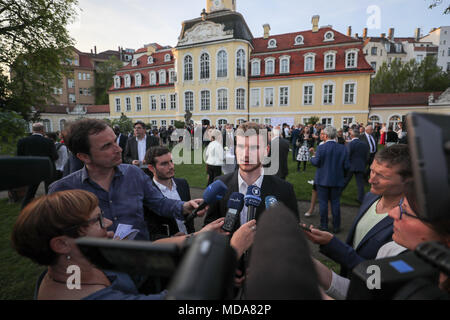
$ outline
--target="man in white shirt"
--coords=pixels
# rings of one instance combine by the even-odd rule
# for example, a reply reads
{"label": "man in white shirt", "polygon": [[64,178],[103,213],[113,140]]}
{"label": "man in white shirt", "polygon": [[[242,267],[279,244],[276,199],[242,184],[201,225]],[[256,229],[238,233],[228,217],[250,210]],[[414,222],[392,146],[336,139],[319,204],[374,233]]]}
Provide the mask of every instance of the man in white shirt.
{"label": "man in white shirt", "polygon": [[155,146],[159,146],[159,138],[146,135],[146,125],[141,121],[139,121],[134,124],[134,136],[129,138],[127,143],[124,157],[126,163],[135,165],[140,167],[146,170],[145,159],[145,155],[148,149]]}
{"label": "man in white shirt", "polygon": [[214,179],[222,174],[222,167],[224,159],[224,155],[222,143],[216,140],[221,138],[221,134],[219,130],[211,130],[210,135],[211,142],[208,145],[205,152],[205,160],[207,168],[208,180],[208,186],[214,181]]}

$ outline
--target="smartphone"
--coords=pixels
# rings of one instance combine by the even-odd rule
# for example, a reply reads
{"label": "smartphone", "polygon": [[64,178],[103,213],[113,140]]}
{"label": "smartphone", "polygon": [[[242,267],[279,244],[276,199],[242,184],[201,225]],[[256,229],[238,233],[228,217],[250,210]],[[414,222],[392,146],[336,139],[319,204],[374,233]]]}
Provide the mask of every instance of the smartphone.
{"label": "smartphone", "polygon": [[313,232],[309,229],[311,228],[306,227],[301,224],[298,225],[304,230],[309,232]]}

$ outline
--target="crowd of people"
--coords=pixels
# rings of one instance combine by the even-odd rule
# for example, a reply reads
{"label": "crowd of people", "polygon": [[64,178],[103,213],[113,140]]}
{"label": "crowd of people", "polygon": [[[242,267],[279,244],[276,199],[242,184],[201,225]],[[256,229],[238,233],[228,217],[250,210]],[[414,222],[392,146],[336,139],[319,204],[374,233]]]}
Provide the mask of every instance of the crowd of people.
{"label": "crowd of people", "polygon": [[[340,130],[326,125],[271,126],[248,122],[242,123],[236,129],[231,125],[216,127],[197,125],[186,128],[190,134],[193,148],[205,147],[208,185],[219,180],[228,187],[225,196],[196,213],[204,218],[204,227],[198,231],[186,217],[201,205],[203,199],[191,199],[189,184],[184,178],[175,178],[175,170],[168,135],[164,140],[160,130],[152,130],[148,135],[146,125],[139,121],[134,124],[134,133],[131,137],[101,120],[84,119],[68,124],[59,141],[45,139],[42,125],[34,124],[32,136],[20,140],[17,154],[47,156],[54,162],[58,175],[47,181],[48,194],[33,201],[37,186],[30,186],[12,234],[12,243],[17,252],[48,268],[39,278],[35,297],[39,299],[165,299],[168,288],[147,294],[142,293],[142,281],[128,274],[103,270],[91,264],[81,253],[74,240],[86,236],[112,239],[119,225],[127,225],[139,231],[134,239],[159,243],[174,243],[180,246],[200,232],[217,232],[228,237],[230,246],[235,250],[238,267],[235,273],[233,299],[246,299],[246,282],[252,275],[249,271],[249,258],[257,229],[257,223],[264,214],[266,208],[263,204],[256,207],[254,220],[249,214],[249,206],[244,206],[238,216],[238,221],[232,233],[222,230],[227,211],[229,197],[236,192],[246,195],[249,187],[258,188],[260,200],[272,195],[280,203],[284,204],[295,219],[298,230],[312,242],[319,245],[321,252],[341,265],[341,274],[337,275],[314,259],[314,263],[322,298],[345,299],[352,269],[362,261],[399,254],[406,250],[414,250],[418,243],[426,241],[439,241],[448,247],[450,243],[450,217],[434,221],[419,218],[416,193],[414,193],[410,153],[405,141],[406,132],[400,127],[395,144],[387,146],[389,135],[384,126],[356,124]],[[319,201],[320,226],[310,226],[300,221],[297,199],[292,184],[286,181],[288,155],[291,151],[298,171],[305,170],[308,162],[316,168],[313,186]],[[358,185],[358,201],[362,204],[344,243],[335,236],[341,231],[340,196],[354,174]],[[66,285],[68,278],[66,267],[76,264],[82,269],[81,290],[69,290]],[[231,171],[222,173],[227,155],[234,157]],[[449,291],[448,278],[442,275],[439,284],[444,291]],[[268,169],[273,161],[278,163],[276,174],[268,174]],[[370,192],[364,195],[364,183],[370,184]],[[25,147],[32,144],[39,150],[39,154]],[[329,228],[329,214],[331,214],[332,233]],[[69,173],[63,168],[72,163]],[[50,139],[54,139],[56,135],[48,134]],[[199,136],[208,138],[196,141]],[[183,143],[184,135],[177,141]],[[385,142],[385,147],[378,149]]]}

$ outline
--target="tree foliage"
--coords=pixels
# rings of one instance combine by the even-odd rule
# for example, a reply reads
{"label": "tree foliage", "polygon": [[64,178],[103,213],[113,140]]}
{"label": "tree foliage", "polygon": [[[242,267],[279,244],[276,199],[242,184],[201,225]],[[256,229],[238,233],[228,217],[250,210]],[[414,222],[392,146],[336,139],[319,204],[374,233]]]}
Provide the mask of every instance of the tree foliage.
{"label": "tree foliage", "polygon": [[4,108],[20,112],[24,118],[28,119],[29,113],[32,106],[38,106],[52,99],[53,87],[61,87],[61,82],[67,67],[64,62],[70,57],[70,51],[74,41],[69,35],[66,27],[76,17],[77,0],[0,0],[0,65],[4,66],[5,71],[10,73],[9,79],[5,82],[0,82],[0,100],[4,100]]}
{"label": "tree foliage", "polygon": [[118,125],[120,129],[121,133],[126,134],[132,132],[133,132],[133,123],[131,119],[127,117],[123,112],[121,116],[119,119],[114,119],[111,123],[112,126]]}
{"label": "tree foliage", "polygon": [[389,93],[412,92],[437,91],[445,91],[450,85],[450,73],[443,72],[440,67],[436,64],[437,58],[432,56],[427,56],[421,63],[411,60],[406,63],[402,63],[400,59],[394,59],[390,65],[385,62],[380,68],[376,75],[371,81],[371,93]]}
{"label": "tree foliage", "polygon": [[18,140],[25,135],[25,129],[27,124],[17,112],[6,110],[2,110],[0,107],[0,155],[13,155],[16,150],[16,145]]}
{"label": "tree foliage", "polygon": [[109,98],[107,92],[113,83],[113,77],[117,70],[119,70],[124,64],[115,56],[111,56],[109,60],[99,64],[95,72],[95,82],[93,90],[96,98],[95,103],[98,105],[109,104]]}
{"label": "tree foliage", "polygon": [[[443,1],[444,0],[432,0],[430,6],[429,4],[429,9],[432,9],[436,7],[441,5]],[[450,14],[450,5],[448,5],[444,10],[443,14]],[[429,0],[425,0],[427,1]]]}

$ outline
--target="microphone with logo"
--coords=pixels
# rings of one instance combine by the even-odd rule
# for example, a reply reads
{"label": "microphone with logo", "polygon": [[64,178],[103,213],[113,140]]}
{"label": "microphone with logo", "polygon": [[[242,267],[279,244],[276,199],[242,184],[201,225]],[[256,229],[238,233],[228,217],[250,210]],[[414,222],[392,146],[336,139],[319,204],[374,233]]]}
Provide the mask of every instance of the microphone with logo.
{"label": "microphone with logo", "polygon": [[227,232],[233,233],[236,229],[237,224],[238,226],[238,221],[240,221],[240,213],[243,208],[244,204],[244,195],[238,192],[233,192],[230,197],[227,204],[228,209],[222,229]]}
{"label": "microphone with logo", "polygon": [[247,222],[252,220],[255,219],[256,215],[256,208],[260,205],[261,201],[261,193],[260,188],[254,185],[250,185],[247,190],[247,193],[244,198],[245,206],[249,207],[248,208],[247,215]]}
{"label": "microphone with logo", "polygon": [[198,211],[203,210],[206,206],[214,203],[222,199],[228,189],[226,185],[220,180],[216,180],[206,188],[203,194],[203,202],[190,214],[186,217],[185,221],[188,222],[192,221],[197,215]]}
{"label": "microphone with logo", "polygon": [[274,196],[270,195],[265,197],[265,205],[266,209],[269,209],[274,207],[277,206],[278,202],[276,198]]}

